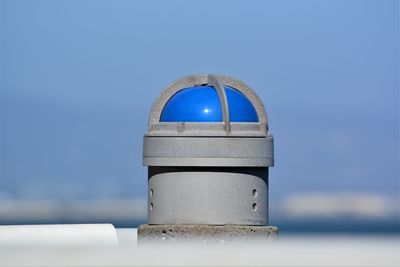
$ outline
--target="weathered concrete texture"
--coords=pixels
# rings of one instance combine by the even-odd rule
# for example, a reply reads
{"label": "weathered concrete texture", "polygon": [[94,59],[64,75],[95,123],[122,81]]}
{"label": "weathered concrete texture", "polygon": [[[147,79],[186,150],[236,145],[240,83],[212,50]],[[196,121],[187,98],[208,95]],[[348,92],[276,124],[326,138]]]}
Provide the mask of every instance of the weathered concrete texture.
{"label": "weathered concrete texture", "polygon": [[149,167],[148,221],[148,225],[188,225],[243,225],[264,226],[268,224],[268,201],[267,197],[268,185],[268,168],[239,168],[211,167],[207,168],[193,167]]}
{"label": "weathered concrete texture", "polygon": [[255,226],[233,225],[205,225],[195,224],[191,225],[183,224],[173,224],[151,225],[145,224],[138,227],[138,240],[139,244],[148,243],[175,243],[181,241],[188,241],[196,243],[210,244],[225,243],[231,243],[237,241],[248,241],[269,242],[274,240],[277,238],[278,230],[276,226]]}

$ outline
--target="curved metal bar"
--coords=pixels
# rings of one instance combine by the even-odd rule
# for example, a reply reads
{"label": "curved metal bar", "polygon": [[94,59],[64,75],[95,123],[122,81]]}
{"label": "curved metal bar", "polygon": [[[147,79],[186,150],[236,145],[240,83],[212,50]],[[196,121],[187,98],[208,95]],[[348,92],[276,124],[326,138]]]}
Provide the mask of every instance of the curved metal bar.
{"label": "curved metal bar", "polygon": [[226,94],[225,89],[216,76],[212,75],[208,75],[207,78],[207,84],[212,86],[216,91],[219,98],[220,103],[222,112],[222,116],[224,124],[225,130],[230,133],[231,129],[230,124],[230,120],[229,107]]}
{"label": "curved metal bar", "polygon": [[171,97],[181,90],[185,88],[190,87],[197,85],[207,84],[207,75],[190,75],[179,79],[170,84],[167,88],[163,90],[156,100],[153,105],[150,113],[149,122],[148,126],[150,131],[152,129],[152,125],[159,123],[159,122],[163,108]]}
{"label": "curved metal bar", "polygon": [[219,75],[218,79],[224,86],[228,86],[233,88],[237,90],[246,96],[253,105],[255,108],[259,119],[259,123],[265,126],[265,132],[269,131],[268,130],[268,118],[266,110],[263,103],[259,97],[255,92],[255,91],[242,81],[232,77]]}

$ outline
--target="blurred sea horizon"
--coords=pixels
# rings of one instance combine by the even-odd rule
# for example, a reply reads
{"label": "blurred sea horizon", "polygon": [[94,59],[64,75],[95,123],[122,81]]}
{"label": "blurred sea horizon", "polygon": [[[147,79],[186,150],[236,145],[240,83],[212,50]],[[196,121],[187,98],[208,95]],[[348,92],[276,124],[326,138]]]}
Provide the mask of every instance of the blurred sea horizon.
{"label": "blurred sea horizon", "polygon": [[[25,224],[43,224],[110,223],[117,228],[135,228],[147,222],[147,203],[145,199],[135,199],[131,198],[119,199],[75,200],[52,200],[47,199],[41,200],[36,199],[30,200],[7,200],[3,199],[0,208],[0,225]],[[336,233],[369,234],[400,234],[399,219],[396,213],[383,205],[376,209],[376,213],[367,213],[361,212],[367,208],[361,204],[373,205],[370,200],[353,197],[353,199],[349,198],[347,200],[351,201],[347,207],[340,208],[342,203],[338,198],[337,206],[328,211],[320,212],[303,200],[305,206],[298,205],[290,206],[290,200],[282,201],[282,204],[272,203],[270,207],[270,215],[269,224],[279,227],[280,233]],[[354,201],[359,201],[355,206]],[[328,197],[327,201],[333,201]],[[298,196],[297,200],[302,201]],[[352,204],[354,208],[349,208]]]}

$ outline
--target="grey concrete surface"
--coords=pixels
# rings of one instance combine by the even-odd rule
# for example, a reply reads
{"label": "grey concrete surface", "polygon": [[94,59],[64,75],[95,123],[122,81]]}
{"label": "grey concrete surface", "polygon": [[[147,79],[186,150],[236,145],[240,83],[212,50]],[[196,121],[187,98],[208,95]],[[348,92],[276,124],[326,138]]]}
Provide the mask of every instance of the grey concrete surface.
{"label": "grey concrete surface", "polygon": [[191,224],[214,225],[227,225],[231,224],[242,225],[268,225],[268,168],[199,168],[189,167],[185,168],[171,167],[149,167],[149,175],[148,224]]}
{"label": "grey concrete surface", "polygon": [[259,226],[237,225],[202,225],[196,224],[192,225],[176,224],[146,225],[148,224],[139,226],[138,231],[138,244],[156,243],[160,244],[181,242],[182,241],[188,241],[192,243],[203,243],[207,244],[222,243],[230,243],[246,241],[267,242],[276,240],[278,232],[277,228],[273,226]]}

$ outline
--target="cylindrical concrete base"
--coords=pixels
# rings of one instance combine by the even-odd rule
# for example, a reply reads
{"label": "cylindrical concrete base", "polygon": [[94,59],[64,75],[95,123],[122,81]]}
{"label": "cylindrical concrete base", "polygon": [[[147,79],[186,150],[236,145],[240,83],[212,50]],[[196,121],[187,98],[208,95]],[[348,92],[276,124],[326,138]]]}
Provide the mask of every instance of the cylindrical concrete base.
{"label": "cylindrical concrete base", "polygon": [[203,224],[224,225],[228,224],[243,225],[268,225],[268,167],[248,167],[244,168],[224,167],[149,167],[148,218],[148,224]]}
{"label": "cylindrical concrete base", "polygon": [[173,243],[181,241],[186,241],[204,244],[228,243],[238,241],[252,241],[267,242],[275,240],[279,230],[274,226],[256,226],[234,225],[194,225],[174,224],[150,225],[144,224],[146,225],[140,225],[138,229],[138,240],[139,244],[152,243],[157,243],[161,244],[168,243]]}

